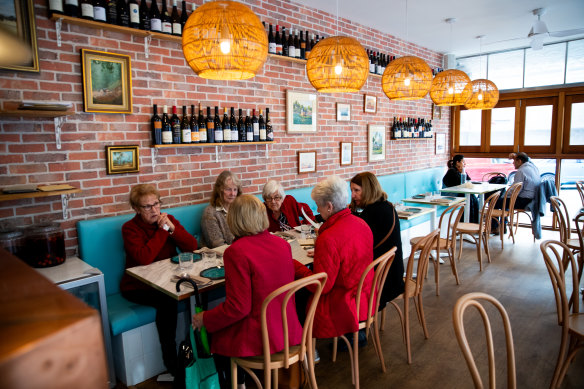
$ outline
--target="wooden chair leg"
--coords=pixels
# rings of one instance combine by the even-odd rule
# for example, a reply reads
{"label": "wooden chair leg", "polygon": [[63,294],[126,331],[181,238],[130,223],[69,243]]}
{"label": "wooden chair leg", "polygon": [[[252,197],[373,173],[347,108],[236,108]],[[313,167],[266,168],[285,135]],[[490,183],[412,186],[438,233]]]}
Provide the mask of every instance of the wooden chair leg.
{"label": "wooden chair leg", "polygon": [[410,337],[409,320],[409,297],[404,297],[404,330],[405,335],[404,337],[406,342],[407,358],[408,364],[412,364],[411,351]]}
{"label": "wooden chair leg", "polygon": [[385,374],[386,368],[384,360],[383,353],[381,347],[379,328],[377,324],[377,319],[373,324],[374,328],[372,332],[372,336],[375,348],[376,348],[379,359],[381,364],[382,370]]}
{"label": "wooden chair leg", "polygon": [[449,249],[447,249],[448,254],[452,272],[455,277],[456,283],[458,285],[460,285],[459,278],[457,270],[456,263],[454,257],[454,252],[450,252],[452,251]]}
{"label": "wooden chair leg", "polygon": [[355,389],[359,389],[360,385],[359,384],[359,359],[358,357],[359,347],[358,343],[359,331],[358,331],[353,334],[353,351],[352,349],[353,355],[352,361],[353,363],[352,368],[354,377],[354,381]]}
{"label": "wooden chair leg", "polygon": [[387,304],[381,311],[381,317],[379,325],[380,331],[384,331],[386,316],[386,312]]}
{"label": "wooden chair leg", "polygon": [[439,296],[440,295],[439,290],[439,284],[440,264],[440,251],[437,251],[435,259],[430,253],[430,258],[432,259],[434,263],[435,277],[436,291],[436,295]]}
{"label": "wooden chair leg", "polygon": [[231,382],[231,388],[233,389],[237,389],[238,382],[237,381],[237,366],[233,359],[233,358],[230,359],[231,377],[232,377]]}

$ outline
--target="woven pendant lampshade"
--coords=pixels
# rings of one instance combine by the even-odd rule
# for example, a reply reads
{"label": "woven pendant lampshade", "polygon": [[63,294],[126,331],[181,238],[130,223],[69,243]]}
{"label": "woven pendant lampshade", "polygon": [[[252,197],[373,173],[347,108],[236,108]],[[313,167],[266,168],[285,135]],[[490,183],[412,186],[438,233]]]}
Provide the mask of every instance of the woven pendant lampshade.
{"label": "woven pendant lampshade", "polygon": [[184,55],[187,62],[197,75],[203,78],[219,80],[242,80],[254,77],[262,67],[267,57],[268,49],[268,39],[262,24],[256,15],[246,5],[231,1],[220,0],[203,4],[192,13],[185,24],[182,41]]}
{"label": "woven pendant lampshade", "polygon": [[438,73],[434,78],[430,91],[430,95],[433,102],[439,106],[453,106],[465,104],[471,94],[470,79],[467,74],[459,70],[451,69]]}
{"label": "woven pendant lampshade", "polygon": [[386,68],[382,77],[382,88],[387,97],[392,100],[414,100],[423,98],[430,90],[432,82],[432,71],[425,61],[417,57],[411,56],[405,56],[392,61]]}
{"label": "woven pendant lampshade", "polygon": [[355,92],[359,91],[366,81],[369,73],[369,62],[367,54],[365,50],[357,40],[353,38],[340,36],[335,36],[324,39],[318,42],[312,49],[306,63],[306,69],[308,78],[313,87],[319,92],[329,93],[340,92]]}
{"label": "woven pendant lampshade", "polygon": [[472,95],[465,104],[466,109],[476,109],[487,110],[495,107],[499,99],[499,92],[497,86],[492,81],[485,79],[478,79],[471,82]]}

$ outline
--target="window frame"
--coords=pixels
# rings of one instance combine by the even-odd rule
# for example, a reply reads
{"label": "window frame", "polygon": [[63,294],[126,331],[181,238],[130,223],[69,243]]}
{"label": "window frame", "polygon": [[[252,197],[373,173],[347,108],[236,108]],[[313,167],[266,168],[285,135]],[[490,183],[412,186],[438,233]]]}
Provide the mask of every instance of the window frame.
{"label": "window frame", "polygon": [[584,94],[570,94],[565,96],[565,104],[564,102],[565,110],[564,119],[563,138],[565,141],[562,146],[563,153],[568,154],[584,154],[584,145],[570,145],[570,141],[572,104],[577,103],[584,103]]}

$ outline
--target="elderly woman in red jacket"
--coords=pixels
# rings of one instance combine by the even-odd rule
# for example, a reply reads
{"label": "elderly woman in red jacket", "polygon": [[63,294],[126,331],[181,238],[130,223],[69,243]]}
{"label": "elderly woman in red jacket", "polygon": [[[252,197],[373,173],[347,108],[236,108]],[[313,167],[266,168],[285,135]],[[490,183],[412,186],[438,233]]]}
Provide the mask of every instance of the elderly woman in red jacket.
{"label": "elderly woman in red jacket", "polygon": [[262,192],[262,195],[265,202],[269,223],[268,229],[270,232],[285,231],[302,224],[308,224],[303,215],[302,208],[308,217],[314,220],[314,216],[310,208],[307,204],[297,202],[295,198],[290,195],[286,195],[282,186],[278,181],[270,180],[265,185]]}
{"label": "elderly woman in red jacket", "polygon": [[[358,331],[358,321],[367,319],[367,304],[372,285],[373,272],[369,273],[365,280],[359,313],[355,309],[355,297],[361,275],[365,269],[373,260],[373,236],[370,228],[363,220],[353,215],[347,207],[349,198],[346,182],[336,176],[331,176],[314,187],[311,195],[317,206],[318,211],[325,221],[321,226],[315,243],[313,273],[326,272],[328,277],[316,309],[312,334],[316,338],[331,338]],[[313,274],[310,270],[296,261],[295,265],[297,278]]]}
{"label": "elderly woman in red jacket", "polygon": [[[268,222],[264,206],[258,198],[252,195],[241,195],[234,200],[227,215],[227,223],[235,238],[234,242],[227,248],[224,254],[226,300],[213,309],[193,315],[193,326],[199,328],[204,325],[212,335],[211,343],[222,389],[230,386],[230,372],[229,357],[259,356],[263,354],[260,317],[262,304],[266,296],[278,288],[294,280],[294,265],[290,245],[284,240],[267,232]],[[285,347],[281,331],[282,326],[279,303],[275,302],[269,305],[267,315],[271,352],[279,352]],[[287,305],[290,345],[297,345],[301,342],[302,328],[297,318],[295,303]],[[237,382],[244,382],[242,376]]]}

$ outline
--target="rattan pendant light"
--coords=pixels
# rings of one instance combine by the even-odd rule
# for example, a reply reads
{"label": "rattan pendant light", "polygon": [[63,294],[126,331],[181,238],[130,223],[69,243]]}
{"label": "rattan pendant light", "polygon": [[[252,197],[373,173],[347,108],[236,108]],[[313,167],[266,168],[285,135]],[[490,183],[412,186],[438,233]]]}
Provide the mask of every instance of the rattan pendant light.
{"label": "rattan pendant light", "polygon": [[219,80],[242,80],[252,78],[262,67],[267,57],[268,49],[268,39],[262,24],[256,15],[246,5],[233,1],[220,0],[206,3],[195,10],[188,19],[185,25],[182,39],[183,51],[186,61],[196,74],[203,78]]}
{"label": "rattan pendant light", "polygon": [[[491,81],[487,79],[476,79],[471,82],[471,87],[472,93],[469,99],[465,104],[466,109],[474,109],[487,110],[495,107],[499,99],[499,91],[496,85]],[[482,39],[486,36],[481,35],[476,37],[480,42],[480,73],[482,76]]]}

